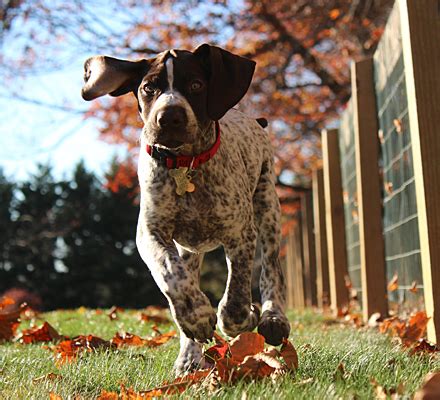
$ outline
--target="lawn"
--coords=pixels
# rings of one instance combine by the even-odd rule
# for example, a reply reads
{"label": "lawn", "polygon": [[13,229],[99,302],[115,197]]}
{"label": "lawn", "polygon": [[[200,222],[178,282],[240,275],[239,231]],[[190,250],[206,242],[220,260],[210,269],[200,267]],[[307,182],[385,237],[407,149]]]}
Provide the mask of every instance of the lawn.
{"label": "lawn", "polygon": [[[357,328],[337,322],[312,311],[298,312],[290,312],[292,331],[290,339],[298,349],[299,367],[296,375],[286,375],[274,381],[268,378],[258,382],[243,382],[233,385],[222,385],[214,392],[209,392],[207,388],[192,387],[182,394],[182,398],[248,399],[291,399],[376,398],[376,389],[372,379],[385,389],[394,389],[403,384],[404,395],[410,397],[420,385],[423,378],[429,371],[440,370],[440,358],[436,354],[412,356],[391,339],[373,329]],[[128,347],[118,350],[87,353],[70,363],[56,364],[53,352],[44,344],[5,343],[0,345],[0,399],[48,399],[50,391],[64,398],[93,399],[99,395],[102,389],[119,392],[121,383],[136,390],[144,390],[159,386],[165,381],[174,379],[172,366],[178,351],[178,339],[174,339],[164,345],[153,349],[142,347]],[[116,320],[110,320],[105,311],[101,313],[81,308],[77,310],[42,313],[34,322],[38,325],[47,320],[61,334],[73,337],[82,334],[92,334],[110,340],[117,331],[126,331],[145,337],[153,335],[152,323],[141,323],[138,318],[139,311],[120,311]],[[56,380],[33,380],[50,373],[60,375]],[[173,324],[162,324],[158,326],[163,333],[174,329]],[[19,328],[26,328],[30,322],[24,321]]]}

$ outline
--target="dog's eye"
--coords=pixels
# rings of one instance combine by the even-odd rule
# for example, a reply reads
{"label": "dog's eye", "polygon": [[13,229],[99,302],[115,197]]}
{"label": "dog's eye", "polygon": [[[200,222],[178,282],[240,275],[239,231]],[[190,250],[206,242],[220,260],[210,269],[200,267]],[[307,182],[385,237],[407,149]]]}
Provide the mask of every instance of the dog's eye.
{"label": "dog's eye", "polygon": [[200,91],[203,87],[203,82],[199,80],[193,80],[195,81],[191,82],[190,88],[191,92],[195,92]]}
{"label": "dog's eye", "polygon": [[145,94],[149,96],[153,96],[155,94],[156,90],[154,87],[150,86],[148,85],[150,84],[146,84],[143,86],[143,90]]}

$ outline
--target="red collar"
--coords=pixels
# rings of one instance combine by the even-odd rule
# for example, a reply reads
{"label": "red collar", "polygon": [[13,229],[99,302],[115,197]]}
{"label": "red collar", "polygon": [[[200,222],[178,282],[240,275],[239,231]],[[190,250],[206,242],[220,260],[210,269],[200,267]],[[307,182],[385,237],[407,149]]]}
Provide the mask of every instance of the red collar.
{"label": "red collar", "polygon": [[210,160],[218,150],[220,145],[220,127],[218,121],[215,121],[216,135],[216,140],[212,147],[208,150],[195,156],[179,155],[175,155],[169,150],[146,144],[146,151],[151,157],[157,160],[163,165],[170,169],[174,169],[182,167],[186,167],[192,169],[196,169],[200,165]]}

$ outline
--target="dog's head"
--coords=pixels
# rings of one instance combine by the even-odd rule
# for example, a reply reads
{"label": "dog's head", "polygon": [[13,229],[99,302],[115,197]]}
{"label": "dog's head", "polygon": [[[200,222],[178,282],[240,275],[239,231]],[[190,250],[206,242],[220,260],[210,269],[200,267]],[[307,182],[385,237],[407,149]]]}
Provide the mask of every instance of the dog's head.
{"label": "dog's head", "polygon": [[121,60],[105,56],[90,57],[85,63],[84,86],[81,93],[85,100],[91,100],[104,95],[118,96],[131,92],[138,98],[139,110],[145,126],[143,133],[150,144],[157,144],[170,148],[175,148],[185,144],[194,143],[199,132],[207,128],[212,120],[218,120],[244,96],[249,87],[255,67],[255,62],[214,46],[203,44],[194,51],[172,50],[161,53],[155,58],[136,61]]}

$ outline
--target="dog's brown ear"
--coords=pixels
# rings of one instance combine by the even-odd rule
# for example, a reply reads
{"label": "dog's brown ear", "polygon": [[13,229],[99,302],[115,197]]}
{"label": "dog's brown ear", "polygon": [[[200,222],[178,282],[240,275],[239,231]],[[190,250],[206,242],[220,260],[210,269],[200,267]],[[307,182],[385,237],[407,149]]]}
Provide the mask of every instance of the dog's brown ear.
{"label": "dog's brown ear", "polygon": [[231,108],[239,102],[246,93],[250,85],[255,68],[256,63],[251,60],[231,53],[218,47],[207,44],[202,44],[193,53],[200,58],[203,65],[206,66],[209,75],[208,92],[208,114],[212,120],[219,120]]}
{"label": "dog's brown ear", "polygon": [[81,92],[83,98],[88,101],[107,94],[114,96],[119,96],[127,93],[131,91],[135,91],[139,85],[143,77],[148,71],[150,63],[148,60],[132,61],[127,61],[105,56],[95,56],[86,60],[84,66],[84,85]]}

